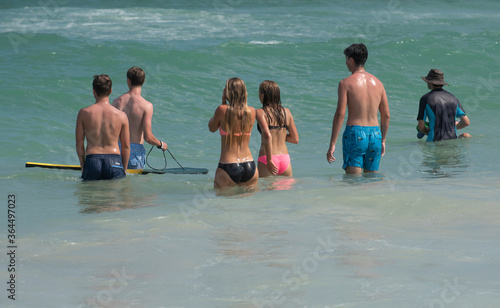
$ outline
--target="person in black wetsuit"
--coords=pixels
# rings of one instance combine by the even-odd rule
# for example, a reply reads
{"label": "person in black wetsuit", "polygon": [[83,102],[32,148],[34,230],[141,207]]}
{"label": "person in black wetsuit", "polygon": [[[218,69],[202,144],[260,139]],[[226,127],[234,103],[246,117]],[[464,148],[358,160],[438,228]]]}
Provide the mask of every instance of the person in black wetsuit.
{"label": "person in black wetsuit", "polygon": [[[443,85],[450,85],[444,81],[444,73],[437,69],[431,69],[426,77],[420,77],[427,83],[428,87],[431,91],[421,97],[419,106],[419,110],[417,118],[418,122],[418,130],[429,137],[425,141],[439,141],[457,138],[457,129],[461,129],[467,127],[470,123],[469,119],[466,114],[464,109],[457,98],[449,92],[443,89]],[[461,138],[470,137],[468,133],[460,135]],[[429,122],[427,127],[425,121]]]}

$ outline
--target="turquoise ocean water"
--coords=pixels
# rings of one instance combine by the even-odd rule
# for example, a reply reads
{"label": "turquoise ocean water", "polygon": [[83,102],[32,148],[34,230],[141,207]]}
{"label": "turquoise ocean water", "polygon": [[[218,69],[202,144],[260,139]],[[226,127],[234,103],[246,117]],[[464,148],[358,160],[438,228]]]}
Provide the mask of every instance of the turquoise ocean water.
{"label": "turquoise ocean water", "polygon": [[[0,57],[2,62],[0,89],[0,197],[0,307],[371,307],[498,307],[500,295],[500,203],[498,100],[500,93],[500,2],[492,0],[470,1],[261,1],[225,0],[203,1],[90,1],[53,0],[0,3]],[[147,76],[142,96],[154,103],[153,133],[166,142],[182,166],[209,168],[207,175],[135,175],[120,181],[81,183],[78,172],[23,167],[27,161],[78,165],[73,131],[78,110],[93,103],[91,84],[93,74],[108,74],[113,81],[112,100],[126,91],[126,69],[135,65],[145,69]],[[270,178],[260,181],[258,192],[235,190],[225,196],[217,195],[211,187],[220,152],[220,137],[208,131],[207,124],[219,102],[226,79],[237,76],[246,82],[251,107],[259,107],[257,92],[261,80],[272,79],[280,85],[283,104],[293,112],[301,143],[289,146],[295,178]],[[342,50],[356,41],[368,45],[369,57],[365,68],[385,83],[392,115],[385,154],[376,177],[347,178],[341,168],[341,144],[337,145],[337,162],[329,166],[326,157],[339,81],[348,75]],[[460,99],[472,123],[466,130],[474,138],[432,144],[417,139],[415,128],[419,97],[428,91],[421,78],[433,67],[443,70],[451,92]],[[9,256],[8,195],[15,195],[15,259]],[[15,267],[15,301],[8,298],[10,294],[10,263]],[[153,167],[163,167],[162,154],[156,149],[149,158]],[[260,137],[255,129],[250,142],[255,159],[258,153]],[[167,156],[170,168],[177,164]]]}

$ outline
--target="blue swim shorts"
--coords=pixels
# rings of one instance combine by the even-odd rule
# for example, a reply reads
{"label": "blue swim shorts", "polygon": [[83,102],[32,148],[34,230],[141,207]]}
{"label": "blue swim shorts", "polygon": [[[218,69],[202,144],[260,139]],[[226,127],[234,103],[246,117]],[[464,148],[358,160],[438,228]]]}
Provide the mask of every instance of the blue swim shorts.
{"label": "blue swim shorts", "polygon": [[128,164],[128,169],[144,169],[146,158],[146,152],[145,148],[143,144],[134,143],[130,143],[130,156]]}
{"label": "blue swim shorts", "polygon": [[82,174],[82,178],[84,181],[95,180],[114,179],[123,178],[126,176],[125,172],[123,168],[121,156],[116,154],[92,154],[86,156],[86,157]]}
{"label": "blue swim shorts", "polygon": [[382,138],[379,126],[346,126],[343,136],[342,142],[343,148],[343,157],[344,161],[343,165],[343,169],[349,166],[354,167],[359,167],[371,171],[378,171],[381,156],[382,142]]}
{"label": "blue swim shorts", "polygon": [[[146,160],[146,151],[143,144],[137,143],[131,143],[130,146],[130,155],[128,164],[127,169],[144,169],[145,164]],[[121,143],[119,142],[120,151],[121,149]]]}

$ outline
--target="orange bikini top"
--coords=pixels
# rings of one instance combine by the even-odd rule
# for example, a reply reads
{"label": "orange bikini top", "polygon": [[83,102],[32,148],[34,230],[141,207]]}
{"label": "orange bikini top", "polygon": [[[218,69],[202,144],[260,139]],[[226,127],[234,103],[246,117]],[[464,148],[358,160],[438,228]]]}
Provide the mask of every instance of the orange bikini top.
{"label": "orange bikini top", "polygon": [[[221,128],[222,127],[219,127],[219,131],[221,136],[226,136],[230,134],[228,133]],[[240,133],[235,133],[234,136],[241,136],[243,135]],[[251,135],[251,131],[250,133],[246,133],[242,134],[244,135],[250,136]]]}

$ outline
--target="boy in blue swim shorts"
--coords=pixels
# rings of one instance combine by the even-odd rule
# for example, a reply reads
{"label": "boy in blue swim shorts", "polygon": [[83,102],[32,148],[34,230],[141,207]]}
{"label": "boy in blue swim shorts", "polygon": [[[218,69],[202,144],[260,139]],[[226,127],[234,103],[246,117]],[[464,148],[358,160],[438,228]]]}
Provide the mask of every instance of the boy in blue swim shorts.
{"label": "boy in blue swim shorts", "polygon": [[113,106],[119,110],[125,112],[129,120],[131,152],[128,164],[128,169],[143,169],[146,161],[146,152],[144,146],[144,141],[164,151],[168,148],[167,143],[156,138],[152,131],[153,104],[142,97],[142,87],[145,81],[145,73],[141,68],[133,66],[127,72],[127,85],[130,90],[113,101]]}
{"label": "boy in blue swim shorts", "polygon": [[143,144],[131,143],[130,157],[129,160],[128,165],[128,169],[144,169],[146,157],[146,153],[145,148]]}
{"label": "boy in blue swim shorts", "polygon": [[[333,120],[330,144],[327,154],[327,161],[330,163],[335,161],[334,153],[335,145],[343,123],[347,108],[348,116],[342,140],[344,164],[343,168],[347,174],[359,174],[363,172],[378,172],[380,160],[385,153],[385,142],[390,120],[390,115],[386,91],[381,81],[373,75],[366,72],[364,66],[368,56],[368,52],[364,44],[353,44],[344,50],[346,65],[351,74],[339,82],[338,91],[338,104]],[[380,111],[380,126],[377,118]]]}
{"label": "boy in blue swim shorts", "polygon": [[355,126],[346,126],[343,136],[342,142],[344,163],[342,168],[345,170],[348,166],[362,168],[367,171],[378,171],[381,156],[382,144],[382,139],[380,129],[378,126],[371,127]]}
{"label": "boy in blue swim shorts", "polygon": [[[130,143],[130,157],[128,162],[127,169],[144,169],[144,168],[146,161],[146,151],[144,145],[139,143]],[[119,143],[120,149],[121,147],[121,143]]]}

